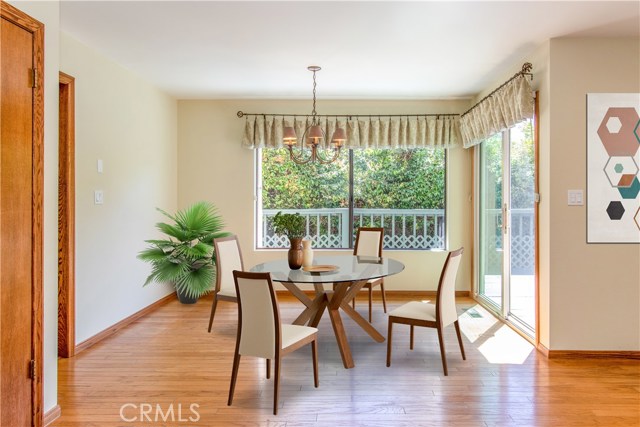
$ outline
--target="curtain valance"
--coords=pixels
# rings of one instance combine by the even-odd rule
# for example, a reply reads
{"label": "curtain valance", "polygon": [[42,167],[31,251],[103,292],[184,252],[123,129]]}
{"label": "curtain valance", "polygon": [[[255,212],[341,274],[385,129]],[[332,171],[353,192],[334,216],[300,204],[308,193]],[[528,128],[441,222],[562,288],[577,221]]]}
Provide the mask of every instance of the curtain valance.
{"label": "curtain valance", "polygon": [[[455,115],[434,116],[362,118],[341,118],[323,117],[319,119],[326,136],[325,144],[330,140],[336,127],[336,122],[346,131],[347,137],[346,148],[448,148],[460,145],[461,139],[459,124],[459,117]],[[256,115],[246,119],[242,142],[243,147],[251,149],[262,148],[278,148],[283,147],[283,129],[287,126],[294,126],[300,144],[305,128],[311,124],[311,118],[289,118],[280,116]]]}
{"label": "curtain valance", "polygon": [[503,131],[526,119],[533,118],[534,112],[534,97],[527,76],[521,73],[505,84],[466,113],[460,117],[460,130],[464,147],[468,148],[478,144],[496,133]]}

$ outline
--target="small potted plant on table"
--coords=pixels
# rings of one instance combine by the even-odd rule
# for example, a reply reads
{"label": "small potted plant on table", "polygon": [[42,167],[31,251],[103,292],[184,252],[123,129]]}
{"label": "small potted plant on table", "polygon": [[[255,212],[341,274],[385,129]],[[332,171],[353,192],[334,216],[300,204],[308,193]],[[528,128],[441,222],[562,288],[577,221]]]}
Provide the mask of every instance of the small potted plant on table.
{"label": "small potted plant on table", "polygon": [[152,268],[151,272],[143,286],[153,282],[173,282],[179,299],[184,304],[191,304],[196,302],[199,297],[210,291],[216,275],[215,257],[212,239],[229,235],[229,233],[222,231],[223,222],[214,205],[207,202],[199,202],[172,215],[160,209],[157,210],[173,221],[173,225],[161,222],[156,224],[156,228],[167,235],[167,239],[153,240],[145,240],[150,246],[138,254],[139,259],[151,264]]}
{"label": "small potted plant on table", "polygon": [[288,262],[290,269],[295,270],[300,269],[303,261],[302,240],[305,235],[305,218],[298,213],[292,214],[287,214],[280,211],[275,216],[272,223],[273,225],[275,234],[280,235],[284,235],[288,237],[290,242],[290,248],[288,252]]}

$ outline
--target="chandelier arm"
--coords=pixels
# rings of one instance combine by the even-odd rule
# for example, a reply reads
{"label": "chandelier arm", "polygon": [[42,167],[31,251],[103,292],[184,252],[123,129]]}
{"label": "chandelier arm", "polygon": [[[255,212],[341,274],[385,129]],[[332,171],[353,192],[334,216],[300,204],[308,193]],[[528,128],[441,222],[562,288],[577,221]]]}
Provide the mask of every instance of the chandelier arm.
{"label": "chandelier arm", "polygon": [[332,158],[330,159],[320,155],[319,152],[316,152],[316,159],[319,163],[324,164],[329,164],[335,161],[338,157],[340,153],[341,149],[341,147],[336,147],[338,148],[333,148],[334,153]]}
{"label": "chandelier arm", "polygon": [[288,145],[287,147],[289,151],[290,158],[294,163],[302,165],[309,163],[313,159],[313,155],[310,155],[308,158],[304,159],[303,155],[303,151],[301,147],[300,154],[299,156],[295,154],[292,146]]}

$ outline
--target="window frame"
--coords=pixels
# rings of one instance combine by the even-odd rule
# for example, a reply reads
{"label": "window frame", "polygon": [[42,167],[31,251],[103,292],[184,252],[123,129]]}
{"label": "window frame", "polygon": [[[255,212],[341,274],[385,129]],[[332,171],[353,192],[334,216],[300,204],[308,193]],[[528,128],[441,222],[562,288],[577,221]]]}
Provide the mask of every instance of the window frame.
{"label": "window frame", "polygon": [[[266,148],[256,148],[254,155],[254,215],[255,219],[254,228],[254,250],[259,251],[279,251],[288,250],[288,248],[274,248],[262,247],[258,244],[263,240],[262,235],[264,231],[261,223],[262,219],[262,151]],[[443,148],[444,154],[444,158],[443,162],[444,166],[443,217],[444,224],[443,231],[443,247],[439,248],[390,248],[382,247],[386,251],[447,251],[449,247],[448,234],[448,187],[449,165],[449,148]],[[354,230],[354,149],[348,148],[348,182],[349,192],[348,197],[349,203],[348,212],[349,230]],[[355,243],[354,233],[352,232],[348,235],[349,247],[331,248],[314,248],[314,250],[327,251],[353,251]],[[434,148],[435,151],[441,148]]]}

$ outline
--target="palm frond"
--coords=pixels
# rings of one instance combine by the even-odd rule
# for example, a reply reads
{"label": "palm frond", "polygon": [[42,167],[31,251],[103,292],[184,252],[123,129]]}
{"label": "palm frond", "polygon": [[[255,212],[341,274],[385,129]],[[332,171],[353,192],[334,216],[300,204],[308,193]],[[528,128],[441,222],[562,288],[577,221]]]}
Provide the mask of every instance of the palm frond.
{"label": "palm frond", "polygon": [[175,263],[168,260],[152,263],[152,272],[145,283],[146,285],[152,282],[175,282],[181,278],[189,269],[188,265],[181,263]]}
{"label": "palm frond", "polygon": [[198,202],[187,208],[176,213],[175,218],[177,224],[185,229],[193,231],[200,235],[206,235],[212,233],[221,231],[224,224],[221,217],[218,215],[216,207],[211,203],[202,201],[204,202]]}
{"label": "palm frond", "polygon": [[156,208],[156,210],[163,214],[163,215],[167,217],[173,221],[176,222],[176,218],[172,215],[165,211],[159,208]]}
{"label": "palm frond", "polygon": [[200,238],[200,241],[204,242],[208,244],[213,245],[213,240],[218,238],[230,236],[233,233],[227,232],[215,232],[206,235]]}
{"label": "palm frond", "polygon": [[187,232],[183,228],[169,224],[160,222],[156,224],[156,228],[165,234],[174,238],[180,241],[190,240]]}
{"label": "palm frond", "polygon": [[199,242],[193,246],[187,245],[182,245],[176,248],[177,255],[183,256],[194,261],[203,258],[207,258],[207,262],[209,262],[209,257],[213,250],[212,246],[201,242]]}
{"label": "palm frond", "polygon": [[148,262],[158,262],[163,260],[167,257],[165,251],[160,248],[149,248],[140,252],[137,256],[138,259]]}
{"label": "palm frond", "polygon": [[206,265],[201,268],[188,271],[188,272],[180,277],[175,283],[176,289],[190,297],[198,297],[210,291],[214,283],[216,272],[212,265]]}
{"label": "palm frond", "polygon": [[158,247],[175,246],[176,242],[172,240],[164,239],[152,239],[148,240],[145,240],[144,242],[152,245],[156,247]]}

